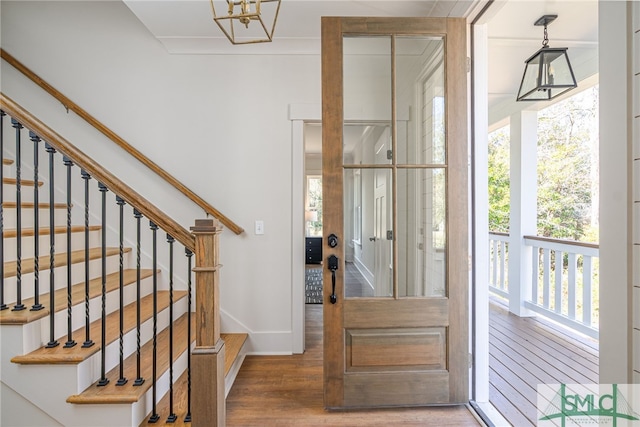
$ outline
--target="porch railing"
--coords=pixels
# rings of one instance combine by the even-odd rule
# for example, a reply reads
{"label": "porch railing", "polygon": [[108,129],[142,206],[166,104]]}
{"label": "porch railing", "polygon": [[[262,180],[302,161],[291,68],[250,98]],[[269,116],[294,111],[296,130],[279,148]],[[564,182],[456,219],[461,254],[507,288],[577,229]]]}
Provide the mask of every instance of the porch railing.
{"label": "porch railing", "polygon": [[521,295],[527,295],[522,303],[528,310],[549,318],[588,336],[598,339],[598,278],[599,246],[596,244],[534,236],[523,236],[523,245],[531,250],[531,275],[525,284],[509,284],[508,280],[510,235],[502,233],[489,233],[490,249],[490,273],[489,288],[491,292],[504,298],[510,299],[510,287],[521,286],[526,290]]}
{"label": "porch railing", "polygon": [[490,290],[494,293],[504,298],[508,299],[509,295],[508,282],[508,252],[509,234],[505,233],[494,232],[490,233],[489,244],[490,263],[489,267],[490,271],[489,284]]}

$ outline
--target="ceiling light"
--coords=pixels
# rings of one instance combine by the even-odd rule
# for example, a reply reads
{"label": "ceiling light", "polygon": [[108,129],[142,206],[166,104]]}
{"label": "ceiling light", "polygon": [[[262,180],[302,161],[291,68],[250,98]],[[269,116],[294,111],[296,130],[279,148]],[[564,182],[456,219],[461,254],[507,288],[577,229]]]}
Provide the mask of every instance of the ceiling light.
{"label": "ceiling light", "polygon": [[544,15],[535,22],[535,26],[544,26],[544,37],[541,49],[525,61],[525,69],[516,101],[531,101],[550,100],[571,89],[577,87],[576,81],[567,53],[568,48],[552,48],[548,46],[547,25],[556,19],[558,15]]}
{"label": "ceiling light", "polygon": [[[213,19],[223,32],[232,44],[245,44],[267,42],[271,42],[272,40],[280,6],[281,0],[226,0],[226,5],[224,1],[210,0],[213,14]],[[216,9],[225,12],[219,14]]]}

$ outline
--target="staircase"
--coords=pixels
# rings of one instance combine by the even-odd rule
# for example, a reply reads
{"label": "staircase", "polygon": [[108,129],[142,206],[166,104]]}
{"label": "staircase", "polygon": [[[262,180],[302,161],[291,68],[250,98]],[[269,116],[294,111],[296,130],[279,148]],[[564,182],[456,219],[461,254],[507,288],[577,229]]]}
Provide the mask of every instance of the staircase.
{"label": "staircase", "polygon": [[[123,184],[111,185],[117,196],[76,164],[85,159],[63,156],[16,120],[9,120],[2,112],[2,207],[1,214],[3,277],[0,293],[0,340],[1,426],[128,426],[189,423],[191,406],[191,352],[196,340],[195,288],[192,284],[192,240],[181,238],[186,233],[162,231],[154,221],[142,221],[150,211],[145,200]],[[225,390],[227,394],[244,358],[245,334],[221,334],[225,350]],[[132,206],[124,200],[140,201],[140,206]],[[171,219],[161,219],[158,223],[171,224]],[[214,421],[197,424],[215,425]]]}

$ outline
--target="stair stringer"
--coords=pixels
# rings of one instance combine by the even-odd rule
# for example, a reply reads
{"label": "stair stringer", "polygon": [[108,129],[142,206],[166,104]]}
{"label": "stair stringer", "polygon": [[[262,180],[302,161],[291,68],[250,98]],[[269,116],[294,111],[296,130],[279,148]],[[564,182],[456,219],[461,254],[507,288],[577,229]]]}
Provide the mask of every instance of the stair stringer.
{"label": "stair stringer", "polygon": [[[58,422],[4,383],[0,382],[0,396],[3,396],[0,400],[0,425],[10,427],[62,427],[63,425]],[[24,415],[17,418],[8,416],[16,413]]]}

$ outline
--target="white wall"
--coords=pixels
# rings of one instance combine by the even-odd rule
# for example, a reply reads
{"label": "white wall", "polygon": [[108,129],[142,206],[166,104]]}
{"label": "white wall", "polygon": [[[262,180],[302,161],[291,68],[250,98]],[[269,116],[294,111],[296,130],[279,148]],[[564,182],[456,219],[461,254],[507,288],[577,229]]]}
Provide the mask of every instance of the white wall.
{"label": "white wall", "polygon": [[[243,56],[169,55],[122,2],[23,2],[1,1],[2,47],[246,230],[240,237],[227,230],[221,240],[222,253],[221,294],[224,328],[229,331],[247,329],[253,332],[251,342],[253,352],[288,353],[292,349],[291,208],[291,124],[287,116],[289,104],[320,104],[320,61],[318,56]],[[94,157],[186,227],[192,226],[194,218],[204,218],[204,213],[165,185],[109,142],[77,124],[78,120],[3,62],[1,78],[2,91],[35,114],[88,154]],[[253,222],[259,219],[265,222],[265,235],[253,235]]]}

